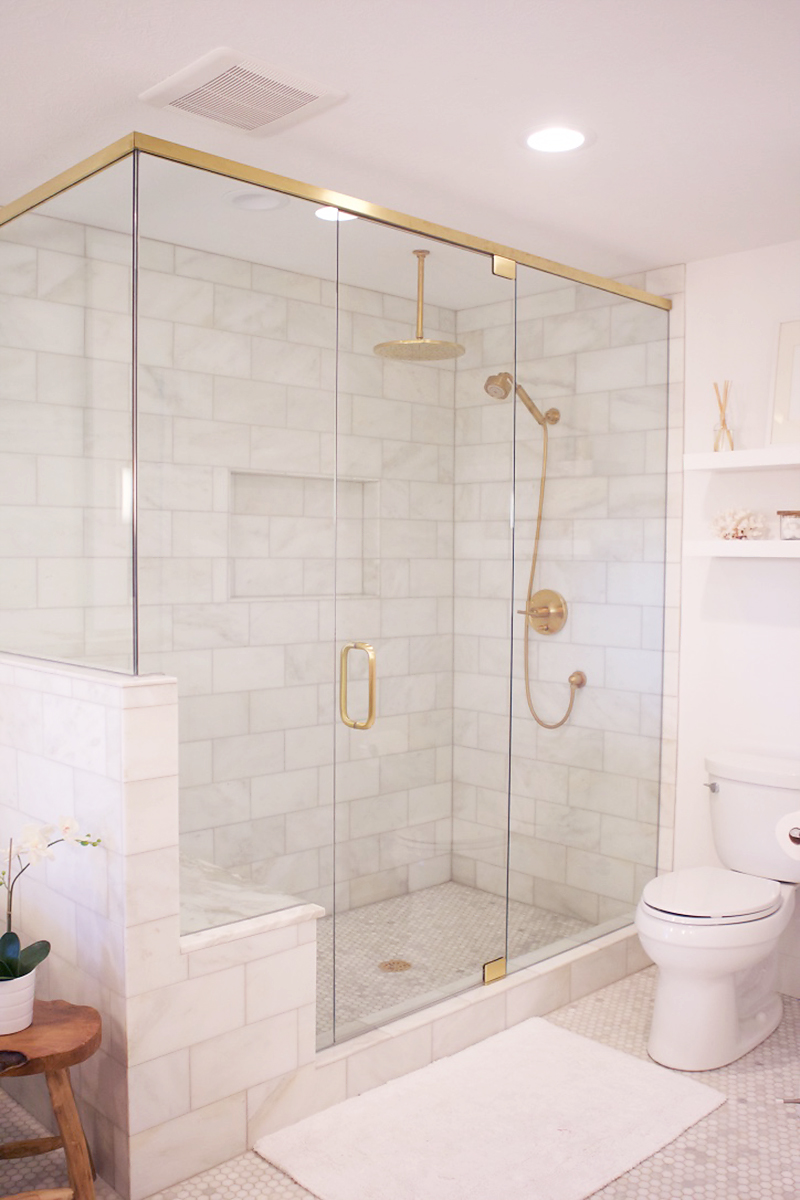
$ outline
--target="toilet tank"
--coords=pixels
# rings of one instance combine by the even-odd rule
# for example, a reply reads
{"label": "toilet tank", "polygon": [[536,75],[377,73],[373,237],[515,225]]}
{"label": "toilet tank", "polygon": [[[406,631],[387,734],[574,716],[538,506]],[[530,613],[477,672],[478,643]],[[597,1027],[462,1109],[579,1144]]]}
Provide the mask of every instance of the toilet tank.
{"label": "toilet tank", "polygon": [[710,801],[713,836],[720,859],[728,868],[749,874],[787,882],[800,882],[800,759],[731,752],[708,755],[705,761],[711,787]]}

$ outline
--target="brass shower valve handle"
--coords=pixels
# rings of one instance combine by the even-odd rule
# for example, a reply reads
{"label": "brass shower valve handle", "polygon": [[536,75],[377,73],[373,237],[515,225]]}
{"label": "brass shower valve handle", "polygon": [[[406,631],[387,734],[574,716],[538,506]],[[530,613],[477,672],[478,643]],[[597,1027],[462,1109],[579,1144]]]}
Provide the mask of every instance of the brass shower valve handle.
{"label": "brass shower valve handle", "polygon": [[525,609],[517,611],[522,615],[526,616],[527,621],[533,630],[545,636],[559,632],[563,627],[567,619],[567,605],[563,596],[551,589],[543,589],[532,595]]}

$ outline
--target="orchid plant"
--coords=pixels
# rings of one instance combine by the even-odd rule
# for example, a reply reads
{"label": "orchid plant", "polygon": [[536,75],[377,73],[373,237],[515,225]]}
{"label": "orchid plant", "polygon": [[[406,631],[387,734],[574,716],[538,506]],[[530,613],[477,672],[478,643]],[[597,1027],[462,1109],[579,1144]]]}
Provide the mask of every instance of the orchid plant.
{"label": "orchid plant", "polygon": [[23,828],[20,841],[15,848],[13,838],[9,840],[7,869],[0,870],[0,887],[6,890],[6,931],[0,938],[0,982],[21,977],[28,974],[48,956],[51,943],[41,940],[22,948],[18,935],[12,931],[12,918],[14,890],[21,876],[32,866],[43,859],[55,859],[53,847],[63,842],[70,845],[95,846],[100,844],[100,838],[93,839],[90,835],[80,835],[77,823],[72,817],[61,817],[56,825],[28,825]]}

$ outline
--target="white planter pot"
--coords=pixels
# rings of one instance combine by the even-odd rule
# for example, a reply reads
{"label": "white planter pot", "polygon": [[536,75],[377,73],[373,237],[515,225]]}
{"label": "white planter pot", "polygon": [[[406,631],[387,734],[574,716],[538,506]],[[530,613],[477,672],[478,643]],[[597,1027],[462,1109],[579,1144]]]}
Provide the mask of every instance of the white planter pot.
{"label": "white planter pot", "polygon": [[36,969],[17,979],[0,981],[0,1035],[20,1032],[32,1024]]}

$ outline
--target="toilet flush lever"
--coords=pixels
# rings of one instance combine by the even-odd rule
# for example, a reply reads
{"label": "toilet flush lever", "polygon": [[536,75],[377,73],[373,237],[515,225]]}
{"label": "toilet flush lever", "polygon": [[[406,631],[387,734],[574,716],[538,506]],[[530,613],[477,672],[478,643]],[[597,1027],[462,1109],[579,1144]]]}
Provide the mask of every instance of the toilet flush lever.
{"label": "toilet flush lever", "polygon": [[713,793],[719,792],[719,784],[716,782],[712,782],[703,784]]}
{"label": "toilet flush lever", "polygon": [[789,839],[792,843],[796,845],[800,845],[800,828],[795,827],[789,830],[788,835]]}

